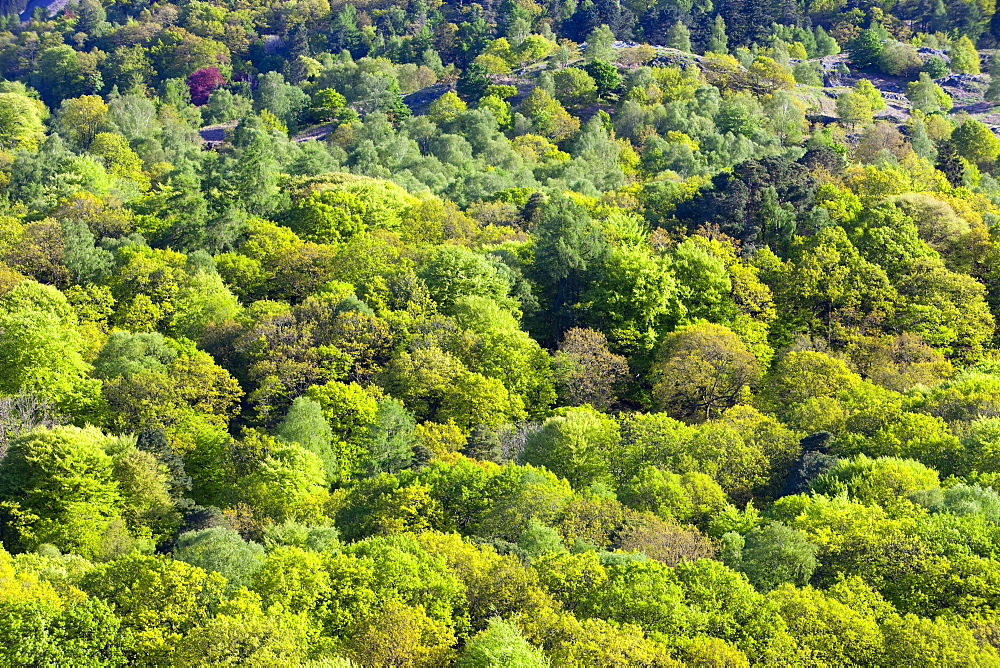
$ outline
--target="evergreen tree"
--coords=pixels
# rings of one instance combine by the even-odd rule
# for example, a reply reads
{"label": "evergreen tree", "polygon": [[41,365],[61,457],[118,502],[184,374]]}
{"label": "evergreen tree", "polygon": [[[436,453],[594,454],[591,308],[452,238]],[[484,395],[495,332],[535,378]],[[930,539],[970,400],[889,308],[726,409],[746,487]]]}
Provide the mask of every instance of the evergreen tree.
{"label": "evergreen tree", "polygon": [[884,41],[887,37],[885,29],[880,26],[876,28],[867,28],[851,41],[848,46],[851,64],[855,69],[868,70],[876,69],[880,61],[880,57],[885,47]]}
{"label": "evergreen tree", "polygon": [[962,185],[965,171],[964,167],[956,149],[951,143],[946,141],[938,144],[937,150],[937,160],[934,167],[943,173],[951,185],[957,187]]}
{"label": "evergreen tree", "polygon": [[990,58],[988,71],[990,78],[989,84],[984,94],[984,98],[992,102],[996,102],[1000,103],[1000,53],[996,53]]}
{"label": "evergreen tree", "polygon": [[486,67],[480,63],[471,63],[464,70],[456,83],[456,89],[459,95],[464,99],[468,101],[477,101],[486,94],[486,89],[492,82],[488,75],[488,71]]}
{"label": "evergreen tree", "polygon": [[466,456],[483,461],[501,462],[503,454],[502,444],[496,431],[486,425],[480,424],[475,427],[467,440],[467,444],[462,451]]}
{"label": "evergreen tree", "polygon": [[821,26],[817,26],[815,30],[816,56],[822,57],[839,53],[840,48],[836,40],[827,33]]}
{"label": "evergreen tree", "polygon": [[706,48],[706,52],[724,54],[728,54],[728,37],[726,33],[726,25],[721,13],[715,17],[712,27],[711,35]]}
{"label": "evergreen tree", "polygon": [[540,334],[553,345],[559,340],[564,332],[576,323],[579,298],[586,286],[589,276],[597,270],[608,251],[607,243],[597,223],[591,219],[583,207],[561,194],[553,194],[539,208],[535,221],[538,238],[533,273],[543,292],[542,298],[547,302],[548,308],[541,310],[546,321]]}
{"label": "evergreen tree", "polygon": [[909,133],[909,137],[911,145],[915,153],[921,157],[926,158],[932,162],[936,160],[937,154],[934,144],[927,132],[923,118],[917,117],[912,118]]}
{"label": "evergreen tree", "polygon": [[678,21],[673,24],[668,32],[666,45],[684,52],[690,52],[692,49],[691,45],[690,32],[687,26],[682,21]]}

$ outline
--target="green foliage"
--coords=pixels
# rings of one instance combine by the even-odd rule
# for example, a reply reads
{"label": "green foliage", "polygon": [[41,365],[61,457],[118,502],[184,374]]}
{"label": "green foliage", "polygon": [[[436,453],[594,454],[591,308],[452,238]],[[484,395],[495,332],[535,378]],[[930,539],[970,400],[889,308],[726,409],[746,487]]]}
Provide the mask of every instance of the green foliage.
{"label": "green foliage", "polygon": [[99,382],[87,377],[89,366],[83,358],[83,341],[77,329],[78,320],[62,293],[55,288],[24,280],[0,298],[0,393],[13,394],[23,391],[31,391],[54,402],[64,410],[86,417],[96,407]]}
{"label": "green foliage", "polygon": [[491,619],[487,628],[472,638],[467,644],[465,650],[456,665],[461,667],[478,668],[506,666],[513,668],[543,668],[550,663],[539,650],[527,642],[518,628],[497,617]]}
{"label": "green foliage", "polygon": [[82,589],[90,595],[105,600],[122,621],[122,628],[132,632],[134,643],[127,655],[131,659],[141,657],[145,661],[163,661],[169,656],[173,648],[186,632],[210,617],[219,601],[225,581],[223,577],[182,562],[162,557],[136,555],[121,558],[87,572],[80,583]]}
{"label": "green foliage", "polygon": [[594,482],[609,481],[608,456],[616,448],[619,437],[617,424],[614,420],[586,407],[561,409],[558,415],[547,419],[538,431],[528,436],[522,456],[525,462],[538,466],[544,466],[555,473],[564,477],[576,488],[584,488]]}
{"label": "green foliage", "polygon": [[936,472],[915,461],[891,458],[870,459],[862,455],[857,458],[838,462],[834,467],[813,481],[812,488],[816,492],[833,496],[842,492],[863,503],[887,505],[894,499],[919,490],[926,490],[938,486],[938,476]]}
{"label": "green foliage", "polygon": [[862,70],[872,68],[879,63],[880,57],[884,49],[883,40],[885,36],[885,30],[879,26],[864,29],[848,45],[852,65]]}
{"label": "green foliage", "polygon": [[128,646],[127,635],[121,634],[121,621],[103,600],[97,599],[84,599],[64,606],[41,600],[10,601],[0,607],[0,657],[8,665],[76,664],[106,667],[127,665],[124,651]]}
{"label": "green foliage", "polygon": [[949,54],[951,59],[951,69],[955,72],[977,74],[980,72],[980,60],[979,53],[972,42],[967,35],[962,35],[953,44]]}
{"label": "green foliage", "polygon": [[432,297],[444,311],[448,311],[453,307],[457,299],[464,296],[481,296],[503,301],[510,289],[505,275],[485,257],[460,246],[445,245],[439,248],[424,266],[420,274],[427,286]]}
{"label": "green foliage", "polygon": [[264,550],[259,544],[246,542],[235,531],[221,527],[181,533],[175,542],[174,557],[179,560],[208,571],[218,573],[226,578],[228,586],[235,588],[249,585],[254,575],[263,564]]}
{"label": "green foliage", "polygon": [[[1000,22],[989,3],[658,3],[344,3],[96,2],[13,18],[23,7],[0,0],[0,382],[0,665],[19,666],[681,666],[995,665],[1000,586],[1000,382],[994,326],[1000,310],[998,144],[987,114],[949,116],[954,90],[969,113],[978,109],[979,49],[998,45]],[[985,100],[1000,98],[1000,58],[992,58]]]}
{"label": "green foliage", "polygon": [[305,396],[295,398],[276,432],[277,437],[284,441],[297,443],[307,450],[318,456],[322,461],[327,478],[331,481],[336,480],[339,470],[337,457],[333,447],[333,433],[329,424],[323,414],[323,408],[318,402]]}
{"label": "green foliage", "polygon": [[759,363],[732,331],[721,325],[706,324],[686,326],[663,338],[654,369],[657,381],[653,388],[654,400],[658,406],[680,418],[692,420],[706,419],[741,401],[748,386],[756,383],[760,372]]}
{"label": "green foliage", "polygon": [[931,113],[950,110],[953,105],[951,98],[939,85],[932,80],[928,73],[922,72],[918,80],[907,85],[907,98],[911,101],[915,108],[926,113]]}
{"label": "green foliage", "polygon": [[760,591],[769,591],[785,583],[800,585],[808,583],[817,565],[816,556],[818,546],[810,542],[804,532],[790,528],[779,522],[775,522],[751,530],[744,537],[734,533],[727,533],[722,538],[723,545],[720,556],[725,563],[745,574],[750,582]]}
{"label": "green foliage", "polygon": [[[87,557],[98,554],[119,515],[120,494],[113,477],[113,461],[105,451],[105,436],[95,428],[55,427],[51,429],[40,429],[15,439],[0,467],[0,497],[24,514],[27,525],[6,526],[5,534],[10,536],[4,541],[10,549],[31,549],[41,543],[49,543]],[[5,524],[14,518],[7,514]]]}
{"label": "green foliage", "polygon": [[38,141],[44,133],[42,122],[42,114],[37,103],[26,96],[11,92],[1,92],[0,97],[0,141],[0,146],[7,150],[24,148],[29,150],[37,146]]}
{"label": "green foliage", "polygon": [[951,136],[951,141],[959,154],[971,162],[980,164],[993,163],[1000,154],[1000,141],[986,125],[973,119],[968,119],[956,128]]}

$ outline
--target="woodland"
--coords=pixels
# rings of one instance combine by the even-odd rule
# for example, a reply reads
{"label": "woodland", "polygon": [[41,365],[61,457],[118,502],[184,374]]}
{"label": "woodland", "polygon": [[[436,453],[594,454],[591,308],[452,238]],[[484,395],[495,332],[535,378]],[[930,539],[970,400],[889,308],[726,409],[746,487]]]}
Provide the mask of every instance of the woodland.
{"label": "woodland", "polygon": [[1000,666],[1000,54],[1000,16],[991,0],[631,0],[73,0],[0,0],[0,665],[15,667],[675,667]]}

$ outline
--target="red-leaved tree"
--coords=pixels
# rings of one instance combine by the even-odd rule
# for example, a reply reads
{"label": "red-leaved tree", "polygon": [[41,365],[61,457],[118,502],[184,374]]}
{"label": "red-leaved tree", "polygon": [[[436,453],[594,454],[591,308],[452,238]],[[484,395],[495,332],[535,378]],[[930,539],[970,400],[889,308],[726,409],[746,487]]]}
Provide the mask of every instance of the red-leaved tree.
{"label": "red-leaved tree", "polygon": [[200,106],[206,104],[212,91],[226,82],[224,77],[218,68],[214,66],[200,68],[187,77],[186,82],[189,87],[191,100],[194,105]]}

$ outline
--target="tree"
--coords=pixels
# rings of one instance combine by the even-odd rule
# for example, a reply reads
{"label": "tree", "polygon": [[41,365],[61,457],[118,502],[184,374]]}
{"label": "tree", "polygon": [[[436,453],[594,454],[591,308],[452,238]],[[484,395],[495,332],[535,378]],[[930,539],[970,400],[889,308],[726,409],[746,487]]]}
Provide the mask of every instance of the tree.
{"label": "tree", "polygon": [[779,358],[769,371],[763,384],[766,390],[760,399],[770,402],[777,411],[786,411],[796,404],[818,397],[831,397],[842,391],[857,387],[861,382],[861,378],[850,370],[844,362],[823,353],[812,351],[790,351]]}
{"label": "tree", "polygon": [[96,598],[85,598],[68,601],[52,601],[40,599],[5,601],[0,607],[0,660],[9,665],[89,665],[102,668],[109,668],[127,665],[124,650],[130,645],[126,634],[121,633],[121,621],[104,601]]}
{"label": "tree", "polygon": [[201,106],[207,103],[213,91],[220,86],[226,83],[225,78],[216,66],[211,66],[198,69],[190,74],[186,80],[189,89],[191,101],[195,106]]}
{"label": "tree", "polygon": [[178,644],[173,654],[174,665],[193,668],[208,663],[221,666],[233,666],[250,664],[263,665],[295,665],[303,663],[308,652],[310,637],[309,623],[305,616],[290,614],[279,609],[261,610],[258,598],[244,593],[224,603],[215,616],[190,630]]}
{"label": "tree", "polygon": [[989,84],[984,94],[985,99],[994,102],[1000,102],[1000,56],[995,54],[990,58],[988,71],[990,76]]}
{"label": "tree", "polygon": [[343,116],[347,116],[347,101],[344,95],[332,88],[325,88],[315,92],[312,97],[312,104],[310,109],[315,121],[326,122],[339,119]]}
{"label": "tree", "polygon": [[936,160],[937,154],[934,144],[927,131],[927,126],[923,119],[913,116],[911,120],[909,135],[911,147],[917,155],[932,162]]}
{"label": "tree", "polygon": [[795,83],[794,78],[788,68],[770,58],[763,56],[757,56],[738,82],[740,86],[759,96],[769,94],[781,89],[791,89]]}
{"label": "tree", "polygon": [[612,45],[615,39],[615,35],[608,26],[602,24],[591,31],[586,37],[587,47],[585,53],[585,59],[589,62],[596,60],[601,60],[607,62],[611,62],[614,58],[615,52]]}
{"label": "tree", "polygon": [[358,470],[364,446],[364,439],[370,424],[374,424],[379,402],[356,383],[347,384],[335,381],[324,384],[311,387],[306,392],[307,397],[319,403],[336,440],[334,448],[342,479],[347,479]]}
{"label": "tree", "polygon": [[257,543],[247,542],[234,530],[222,527],[216,527],[201,530],[184,532],[177,537],[174,548],[174,558],[210,572],[215,572],[224,576],[231,591],[251,584],[254,575],[264,562],[264,548]]}
{"label": "tree", "polygon": [[512,668],[546,668],[550,665],[544,654],[526,640],[518,628],[498,617],[489,619],[489,627],[468,640],[462,655],[455,664],[459,668],[491,668],[508,665]]}
{"label": "tree", "polygon": [[870,70],[877,66],[884,47],[883,40],[886,36],[884,28],[868,28],[861,31],[848,45],[848,49],[852,65],[861,70]]}
{"label": "tree", "polygon": [[139,44],[130,46],[120,46],[110,53],[103,69],[103,73],[109,85],[116,86],[122,91],[143,90],[155,74],[148,50]]}
{"label": "tree", "polygon": [[604,335],[596,330],[573,328],[566,332],[554,359],[555,376],[561,399],[568,405],[581,405],[588,404],[600,410],[606,410],[615,398],[616,393],[628,378],[628,364],[625,357],[611,353]]}
{"label": "tree", "polygon": [[322,461],[328,480],[332,482],[337,480],[339,469],[336,453],[333,449],[333,434],[329,424],[323,415],[323,408],[317,401],[305,396],[300,396],[293,401],[283,420],[275,431],[279,439],[289,442],[295,442],[319,457]]}
{"label": "tree", "polygon": [[472,62],[463,71],[456,83],[456,89],[459,95],[464,99],[468,101],[477,101],[486,94],[486,90],[492,82],[490,78],[486,67],[480,63]]}
{"label": "tree", "polygon": [[584,208],[564,195],[554,195],[540,201],[536,217],[537,235],[534,264],[531,270],[542,291],[541,298],[546,304],[542,317],[540,337],[543,341],[555,343],[576,321],[579,316],[576,306],[589,277],[600,265],[609,250],[603,233]]}
{"label": "tree", "polygon": [[753,588],[743,575],[712,559],[681,561],[675,568],[688,605],[706,615],[705,628],[712,629],[712,634],[742,650],[752,662],[768,656],[791,655],[794,650],[794,640],[789,633],[775,606]]}
{"label": "tree", "polygon": [[879,111],[885,108],[886,104],[880,91],[874,87],[870,80],[866,79],[859,79],[855,84],[853,91],[861,95],[867,99],[870,107],[873,112]]}
{"label": "tree", "polygon": [[873,119],[873,112],[869,98],[862,94],[855,91],[848,91],[838,95],[836,105],[838,116],[843,123],[849,123],[853,129],[859,124],[865,125],[871,123]]}
{"label": "tree", "polygon": [[113,473],[121,498],[121,513],[128,529],[137,535],[150,534],[155,540],[174,535],[180,523],[180,515],[177,509],[177,503],[187,501],[170,495],[180,486],[176,470],[171,470],[151,452],[139,449],[126,438],[113,440],[108,450],[113,460]]}
{"label": "tree", "polygon": [[9,523],[14,518],[8,515],[0,520],[4,542],[11,549],[29,550],[41,543],[51,543],[61,548],[88,557],[98,554],[113,522],[119,518],[120,494],[113,477],[113,461],[104,450],[105,438],[97,429],[61,426],[48,429],[40,429],[15,439],[0,467],[0,497],[15,507],[29,519],[26,527]]}
{"label": "tree", "polygon": [[101,388],[99,382],[87,376],[89,368],[83,357],[84,343],[77,329],[78,320],[63,294],[55,288],[24,280],[0,298],[0,392],[13,395],[23,391],[31,391],[54,402],[62,410],[84,420],[94,406]]}
{"label": "tree", "polygon": [[804,131],[808,126],[803,105],[787,91],[775,91],[771,96],[770,100],[765,106],[765,110],[770,118],[773,132],[782,138],[786,145],[801,143]]}
{"label": "tree", "polygon": [[225,579],[217,573],[210,573],[181,561],[159,556],[132,554],[89,570],[81,579],[80,588],[92,596],[106,601],[121,619],[123,629],[130,631],[135,639],[127,654],[130,661],[167,662],[174,649],[185,633],[211,616],[221,597]]}
{"label": "tree", "polygon": [[571,107],[581,107],[591,103],[596,97],[598,89],[595,80],[584,70],[577,68],[570,67],[558,70],[553,76],[555,87],[555,94],[560,102]]}
{"label": "tree", "polygon": [[467,105],[457,94],[451,91],[447,91],[431,103],[428,109],[428,117],[438,125],[454,120],[459,114],[467,110]]}
{"label": "tree", "polygon": [[353,629],[347,645],[350,655],[362,665],[404,665],[428,668],[448,663],[454,652],[452,648],[455,642],[454,634],[446,625],[428,616],[422,606],[410,606],[390,598]]}
{"label": "tree", "polygon": [[662,518],[688,524],[692,523],[704,526],[708,517],[720,511],[727,503],[726,494],[713,479],[702,473],[688,473],[683,476],[658,469],[653,466],[646,466],[619,492],[621,500],[629,506],[638,510],[652,512]]}
{"label": "tree", "polygon": [[[251,464],[251,469],[243,480],[237,494],[261,515],[279,522],[294,518],[307,511],[309,505],[323,502],[328,485],[322,459],[297,443],[269,442],[265,441],[263,449],[266,454]],[[244,438],[244,448],[250,440],[250,451],[257,449],[257,434],[251,434]]]}
{"label": "tree", "polygon": [[666,46],[677,49],[684,52],[691,52],[692,50],[689,28],[683,22],[678,20],[670,28],[667,33]]}
{"label": "tree", "polygon": [[734,333],[723,325],[707,324],[685,326],[665,337],[658,352],[657,361],[653,367],[656,378],[653,390],[654,399],[658,407],[684,419],[695,420],[709,419],[713,414],[739,402],[745,388],[757,382],[761,372],[759,363]]}
{"label": "tree", "polygon": [[527,555],[533,559],[549,553],[565,552],[566,548],[560,535],[555,529],[548,527],[533,517],[529,521],[527,526],[518,539],[517,545]]}
{"label": "tree", "polygon": [[37,64],[30,77],[32,87],[39,91],[43,101],[51,107],[55,107],[60,101],[89,92],[87,77],[82,70],[80,56],[70,45],[62,44],[44,49],[38,57]]}
{"label": "tree", "polygon": [[21,149],[30,151],[36,149],[40,140],[44,135],[44,128],[42,124],[42,111],[38,103],[26,96],[13,92],[0,92],[0,148],[10,151]]}
{"label": "tree", "polygon": [[510,289],[510,282],[495,263],[490,262],[488,258],[458,245],[446,244],[438,248],[421,269],[419,275],[426,283],[432,297],[444,312],[450,312],[459,298],[471,296],[487,297],[500,302],[504,301]]}
{"label": "tree", "polygon": [[728,37],[726,33],[726,25],[722,14],[717,14],[712,25],[710,37],[705,50],[706,54],[712,53],[717,54],[728,54]]}
{"label": "tree", "polygon": [[953,104],[949,95],[923,71],[918,80],[907,85],[907,97],[915,108],[928,114],[934,113],[942,110],[946,111],[951,109]]}
{"label": "tree", "polygon": [[308,95],[297,86],[287,83],[281,73],[274,71],[270,71],[261,76],[254,98],[253,110],[259,113],[265,110],[273,114],[287,127],[291,130],[297,129],[300,116],[308,107],[311,101]]}
{"label": "tree", "polygon": [[953,662],[986,665],[999,659],[993,646],[979,644],[972,631],[964,625],[940,619],[933,620],[909,614],[904,616],[893,615],[881,623],[886,645],[886,660],[897,665],[916,665],[920,663],[944,663]]}
{"label": "tree", "polygon": [[540,86],[536,86],[522,101],[520,109],[532,122],[536,132],[545,136],[558,143],[567,139],[579,129],[581,121],[568,113],[550,93]]}
{"label": "tree", "polygon": [[93,95],[85,95],[77,98],[62,100],[57,116],[58,127],[68,138],[84,148],[88,147],[106,118],[109,107],[100,97]]}
{"label": "tree", "polygon": [[275,605],[295,614],[311,611],[316,608],[319,602],[329,597],[331,593],[331,578],[330,565],[321,553],[295,546],[278,546],[271,550],[265,558],[263,566],[256,571],[251,589],[262,597],[264,607],[269,608]]}
{"label": "tree", "polygon": [[910,77],[920,69],[923,63],[914,46],[890,39],[885,42],[884,47],[880,55],[878,64],[881,72],[893,76],[903,76]]}
{"label": "tree", "polygon": [[626,247],[613,249],[604,261],[603,266],[584,296],[593,305],[587,320],[609,334],[615,350],[622,352],[650,352],[662,328],[678,320],[682,307],[678,300],[680,290],[672,273],[667,259],[649,252],[641,247]]}
{"label": "tree", "polygon": [[815,30],[816,51],[815,55],[820,57],[839,53],[840,49],[836,39],[831,36],[824,30],[822,26],[817,26]]}
{"label": "tree", "polygon": [[951,69],[955,72],[975,74],[980,74],[980,56],[973,43],[968,36],[963,34],[953,43],[949,54],[951,59]]}
{"label": "tree", "polygon": [[276,159],[274,143],[261,131],[253,132],[253,139],[243,150],[230,175],[230,179],[237,196],[238,206],[249,214],[262,215],[269,213],[282,206],[282,194],[278,187],[278,164]]}
{"label": "tree", "polygon": [[945,175],[948,183],[955,187],[962,185],[964,178],[966,167],[965,162],[961,159],[952,143],[946,141],[940,143],[937,147],[937,154],[935,164],[935,168]]}
{"label": "tree", "polygon": [[805,533],[788,527],[779,522],[773,522],[763,527],[755,528],[742,537],[734,533],[724,534],[721,558],[728,565],[744,573],[752,584],[760,591],[767,592],[784,583],[803,585],[808,583],[817,565],[816,555],[820,547],[809,541]]}
{"label": "tree", "polygon": [[594,80],[597,87],[597,93],[599,97],[606,98],[614,93],[622,85],[622,79],[616,66],[598,59],[595,59],[586,64],[584,69]]}
{"label": "tree", "polygon": [[973,163],[984,165],[994,163],[1000,154],[1000,140],[989,127],[979,121],[969,118],[956,128],[953,132],[950,140],[960,155]]}
{"label": "tree", "polygon": [[107,172],[112,176],[133,181],[139,188],[144,190],[149,187],[149,179],[142,171],[143,163],[137,154],[131,149],[126,138],[118,133],[102,132],[96,135],[88,148],[88,153],[101,158]]}
{"label": "tree", "polygon": [[399,400],[389,398],[380,401],[373,421],[369,426],[366,441],[367,452],[361,461],[361,469],[368,474],[387,472],[394,473],[410,465],[414,459],[414,446],[415,440],[414,431],[416,424],[413,416]]}
{"label": "tree", "polygon": [[949,72],[948,66],[940,56],[934,55],[925,62],[921,70],[921,71],[926,73],[933,79],[937,79],[946,76]]}
{"label": "tree", "polygon": [[525,463],[546,467],[551,471],[566,478],[576,489],[582,489],[594,482],[610,482],[609,455],[616,448],[619,438],[618,425],[614,420],[588,407],[560,409],[557,415],[546,420],[540,430],[529,435],[525,443],[522,459]]}
{"label": "tree", "polygon": [[883,268],[862,257],[858,250],[848,238],[842,227],[825,227],[810,237],[792,253],[796,259],[792,268],[782,279],[784,287],[779,287],[787,297],[787,308],[778,316],[786,325],[828,339],[844,336],[860,317],[873,318],[876,322],[890,315],[897,296]]}
{"label": "tree", "polygon": [[170,329],[178,335],[194,340],[201,340],[208,328],[232,321],[240,315],[241,307],[237,299],[225,284],[218,274],[204,271],[198,271],[187,279],[180,289],[174,302],[174,311],[171,318]]}
{"label": "tree", "polygon": [[798,647],[812,662],[839,663],[849,661],[855,665],[881,662],[883,649],[883,635],[873,614],[867,610],[857,610],[811,587],[797,588],[786,583],[768,596],[776,605]]}
{"label": "tree", "polygon": [[939,486],[938,472],[916,461],[891,457],[868,458],[864,454],[854,458],[842,460],[811,482],[810,490],[832,496],[845,492],[853,499],[866,504],[890,505],[897,499],[913,492],[932,489]]}

